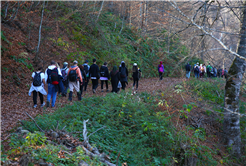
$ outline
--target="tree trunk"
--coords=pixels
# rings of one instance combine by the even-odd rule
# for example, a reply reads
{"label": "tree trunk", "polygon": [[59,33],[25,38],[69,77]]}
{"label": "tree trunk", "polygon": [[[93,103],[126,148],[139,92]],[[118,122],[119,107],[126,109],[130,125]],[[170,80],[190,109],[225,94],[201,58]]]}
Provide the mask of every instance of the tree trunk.
{"label": "tree trunk", "polygon": [[[241,155],[241,140],[240,125],[239,104],[239,100],[240,88],[242,81],[242,80],[246,65],[245,60],[236,57],[233,62],[229,70],[226,83],[225,90],[225,94],[224,125],[223,123],[225,137],[227,145],[232,146],[232,152],[235,157],[240,157]],[[246,3],[244,3],[244,8],[242,8],[242,16],[240,34],[241,35],[240,40],[238,47],[237,53],[242,56],[246,58],[246,30],[245,32],[246,24]]]}
{"label": "tree trunk", "polygon": [[97,16],[96,23],[98,20],[103,7],[104,1],[102,1],[101,7],[99,11],[98,18]]}

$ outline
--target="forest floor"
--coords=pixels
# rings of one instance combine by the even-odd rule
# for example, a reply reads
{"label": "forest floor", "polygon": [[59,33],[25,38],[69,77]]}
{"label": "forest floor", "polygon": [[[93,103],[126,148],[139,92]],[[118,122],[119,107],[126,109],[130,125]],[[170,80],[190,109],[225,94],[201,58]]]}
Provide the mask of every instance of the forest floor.
{"label": "forest floor", "polygon": [[[46,108],[46,105],[44,108],[40,108],[40,101],[38,96],[38,107],[33,109],[33,103],[32,96],[29,96],[28,93],[29,89],[26,88],[26,93],[18,93],[4,94],[2,95],[1,104],[1,140],[3,141],[9,138],[10,134],[16,127],[20,125],[19,120],[25,120],[29,117],[24,113],[26,112],[33,117],[35,117],[40,114],[54,112],[55,110],[68,104],[73,104],[68,99],[68,97],[57,96],[56,105],[54,108]],[[181,78],[165,78],[161,81],[157,78],[141,78],[139,84],[138,93],[143,92],[147,92],[153,94],[157,91],[164,91],[171,88],[174,88],[175,85],[185,80]],[[104,87],[104,92],[101,92],[100,80],[97,90],[96,94],[92,93],[91,81],[90,81],[87,88],[87,92],[83,92],[83,97],[90,97],[94,95],[99,96],[105,96],[106,94],[111,92],[112,87],[109,84],[109,92],[105,92],[105,84]],[[125,90],[128,91],[132,89],[132,81],[130,80]],[[73,94],[73,101],[78,101],[75,91]],[[46,96],[44,96],[44,101],[46,102]],[[47,92],[47,84],[45,87]]]}

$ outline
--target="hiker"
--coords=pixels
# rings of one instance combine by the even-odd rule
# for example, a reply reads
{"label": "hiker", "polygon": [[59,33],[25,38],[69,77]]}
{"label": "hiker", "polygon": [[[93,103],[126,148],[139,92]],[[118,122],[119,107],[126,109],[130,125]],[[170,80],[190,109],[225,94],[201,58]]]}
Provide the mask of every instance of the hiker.
{"label": "hiker", "polygon": [[78,66],[77,67],[78,62],[76,60],[73,62],[73,66],[70,67],[68,71],[68,75],[67,76],[69,80],[69,90],[70,88],[69,97],[69,101],[72,101],[73,88],[74,89],[77,91],[77,96],[79,101],[81,100],[80,85],[84,84],[83,83],[83,82],[80,70]]}
{"label": "hiker", "polygon": [[138,89],[138,82],[141,76],[141,71],[138,67],[136,62],[135,64],[134,62],[132,70],[133,74],[132,73],[133,81],[134,81],[133,84],[132,90],[134,90],[134,87],[136,83],[136,92]]}
{"label": "hiker", "polygon": [[225,79],[227,79],[228,72],[225,67],[224,72]]}
{"label": "hiker", "polygon": [[[59,85],[58,88],[59,86],[58,94],[60,94],[61,92],[61,95],[64,90],[64,86],[62,82],[63,77],[61,76],[60,75],[59,79],[58,83],[59,81]],[[60,67],[59,61],[58,63],[57,61],[56,66],[59,70],[61,70]]]}
{"label": "hiker", "polygon": [[186,71],[186,78],[189,79],[190,78],[191,66],[188,62],[185,67]]}
{"label": "hiker", "polygon": [[62,82],[64,86],[64,89],[62,93],[62,96],[66,97],[67,92],[68,88],[68,80],[67,76],[69,68],[68,67],[68,63],[66,62],[63,63],[63,69],[62,67],[61,72],[63,79],[62,77]]}
{"label": "hiker", "polygon": [[164,68],[163,63],[161,60],[160,63],[158,66],[159,77],[161,81],[163,78],[163,76],[162,76],[164,72]]}
{"label": "hiker", "polygon": [[101,92],[103,92],[103,85],[105,81],[106,87],[106,92],[110,91],[108,89],[108,81],[110,77],[109,72],[107,66],[107,62],[104,62],[104,66],[103,64],[100,69],[100,73],[101,87]]}
{"label": "hiker", "polygon": [[217,70],[215,66],[213,69],[214,73],[214,77],[217,77]]}
{"label": "hiker", "polygon": [[217,76],[220,77],[218,78],[222,77],[222,70],[220,66],[219,67]]}
{"label": "hiker", "polygon": [[84,64],[83,63],[85,74],[86,72],[86,79],[85,77],[86,82],[82,83],[84,84],[84,91],[86,91],[89,80],[89,72],[90,66],[88,64],[88,60],[86,60]]}
{"label": "hiker", "polygon": [[97,64],[96,66],[96,59],[93,59],[93,63],[90,67],[89,72],[90,77],[92,81],[92,87],[93,93],[96,93],[96,90],[98,86],[98,80],[100,77],[99,68]]}
{"label": "hiker", "polygon": [[119,69],[120,75],[120,79],[122,86],[122,90],[125,90],[126,84],[128,84],[127,78],[128,76],[128,71],[125,65],[125,63],[123,60],[121,63],[121,67]]}
{"label": "hiker", "polygon": [[47,102],[47,107],[49,107],[51,96],[52,98],[51,107],[55,107],[55,104],[57,93],[59,89],[59,77],[63,76],[62,75],[60,69],[56,67],[56,62],[53,60],[52,59],[50,66],[49,65],[45,72],[45,80],[48,85],[48,89]]}
{"label": "hiker", "polygon": [[211,67],[210,62],[207,66],[207,77],[210,78],[211,76],[211,71],[212,73],[211,69],[212,71],[212,65]]}
{"label": "hiker", "polygon": [[206,67],[206,66],[204,63],[203,66],[204,72],[203,76],[204,78],[207,72]]}
{"label": "hiker", "polygon": [[199,78],[199,72],[200,74],[199,66],[196,64],[194,68],[194,70],[195,78]]}
{"label": "hiker", "polygon": [[201,79],[204,75],[204,69],[202,64],[200,64],[199,71],[200,71],[199,75],[200,73],[200,77]]}
{"label": "hiker", "polygon": [[47,93],[44,88],[45,82],[45,76],[43,72],[42,74],[42,67],[38,67],[37,71],[32,73],[33,82],[29,91],[29,95],[30,97],[32,92],[33,92],[33,96],[34,108],[38,107],[37,106],[37,93],[39,93],[39,97],[41,102],[41,106],[42,108],[45,104],[43,97],[43,95],[47,95]]}
{"label": "hiker", "polygon": [[118,84],[120,81],[120,74],[118,70],[117,71],[117,66],[114,66],[111,72],[110,73],[111,83],[112,87],[112,91],[110,92],[113,92],[117,93],[118,91],[118,87],[117,89]]}
{"label": "hiker", "polygon": [[222,79],[224,76],[224,69],[222,69]]}
{"label": "hiker", "polygon": [[86,74],[84,68],[84,66],[83,65],[79,65],[80,70],[83,81],[82,85],[80,81],[80,91],[81,95],[80,93],[81,97],[83,93],[83,90],[85,82],[87,82],[86,77],[87,79]]}

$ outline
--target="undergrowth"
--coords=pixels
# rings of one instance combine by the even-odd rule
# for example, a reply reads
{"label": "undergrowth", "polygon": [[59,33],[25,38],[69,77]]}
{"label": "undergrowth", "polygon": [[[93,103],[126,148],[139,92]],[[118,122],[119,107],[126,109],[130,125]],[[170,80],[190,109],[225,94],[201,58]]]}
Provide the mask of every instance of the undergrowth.
{"label": "undergrowth", "polygon": [[[225,79],[221,78],[213,78],[209,79],[205,79],[201,80],[195,79],[191,79],[188,81],[184,83],[187,84],[189,88],[195,95],[198,99],[199,101],[208,103],[213,106],[213,110],[217,112],[218,112],[221,117],[221,125],[223,122],[223,111],[224,103],[225,83]],[[241,116],[240,123],[241,134],[242,146],[242,154],[243,154],[239,162],[245,164],[246,152],[246,129],[245,131],[246,125],[246,116]],[[246,102],[245,102],[241,100],[239,102],[239,112],[243,115],[245,115],[246,103]],[[242,99],[244,96],[244,90],[243,92],[244,87],[240,88],[242,89],[240,95]],[[208,109],[207,111],[206,111],[210,116],[210,112]]]}
{"label": "undergrowth", "polygon": [[[44,129],[52,129],[51,126],[55,126],[59,119],[61,128],[66,125],[67,132],[83,131],[83,120],[90,119],[87,127],[89,134],[104,126],[107,127],[91,135],[90,142],[104,152],[111,157],[111,162],[115,164],[119,154],[119,165],[126,161],[128,165],[182,165],[190,158],[196,158],[198,165],[217,165],[217,161],[212,156],[216,154],[208,147],[200,144],[199,141],[206,137],[204,133],[188,127],[181,131],[177,130],[171,121],[171,117],[167,111],[163,111],[158,104],[161,99],[146,93],[142,93],[138,95],[131,95],[131,93],[122,93],[118,94],[109,94],[104,97],[96,97],[84,98],[83,101],[75,103],[59,109],[55,112],[51,114],[47,113],[42,116],[41,115],[35,118],[38,124]],[[43,145],[37,150],[33,150],[31,154],[42,157],[43,150],[49,148],[50,153],[44,158],[47,162],[51,162],[56,165],[63,163],[53,155],[58,152],[59,147],[54,148],[54,150],[47,145]],[[25,142],[19,143],[16,139],[12,139],[13,148],[9,153],[12,157],[16,157],[20,154],[14,152],[20,147],[30,149],[26,142],[30,143],[26,137]],[[25,121],[24,123],[30,130],[34,132],[38,130],[33,122]],[[73,135],[83,141],[83,134]],[[187,135],[190,130],[194,131],[192,135]],[[74,160],[69,160],[69,164]],[[22,154],[26,152],[25,150]]]}

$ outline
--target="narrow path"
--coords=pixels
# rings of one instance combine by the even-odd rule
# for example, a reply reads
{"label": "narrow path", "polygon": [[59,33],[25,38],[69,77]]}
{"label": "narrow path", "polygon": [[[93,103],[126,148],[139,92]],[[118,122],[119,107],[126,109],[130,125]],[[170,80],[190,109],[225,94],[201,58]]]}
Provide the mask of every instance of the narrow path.
{"label": "narrow path", "polygon": [[[57,97],[56,104],[56,108],[40,108],[40,102],[38,97],[38,107],[35,109],[33,106],[32,96],[28,96],[28,88],[25,94],[16,94],[2,95],[1,104],[1,140],[5,140],[9,136],[9,132],[15,127],[19,125],[19,120],[24,120],[28,118],[25,112],[29,113],[30,115],[34,117],[40,114],[51,112],[54,112],[57,108],[65,106],[67,104],[73,104],[69,101],[67,97]],[[165,78],[161,81],[157,78],[142,78],[139,82],[138,92],[147,92],[152,94],[156,91],[160,90],[163,91],[185,80],[181,78]],[[111,85],[109,85],[109,92],[101,92],[101,88],[99,84],[96,94],[93,94],[91,88],[91,81],[88,86],[87,91],[83,93],[83,97],[90,97],[94,95],[99,96],[104,96],[111,91]],[[132,88],[132,81],[128,81],[130,82],[126,88],[126,92]],[[74,91],[74,95],[73,97],[74,101],[78,101]],[[45,97],[44,101],[46,101],[46,95]],[[47,85],[46,88],[47,90]]]}

